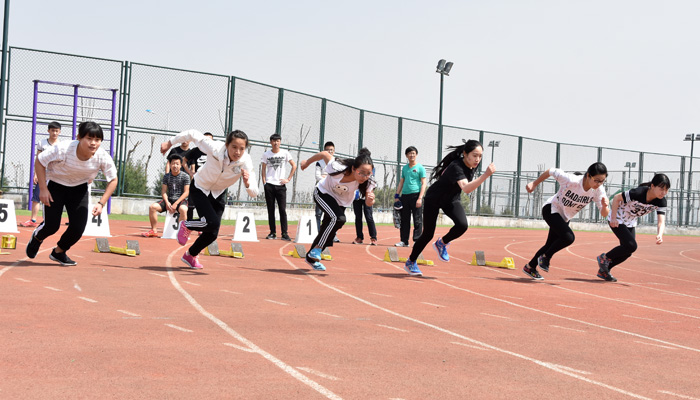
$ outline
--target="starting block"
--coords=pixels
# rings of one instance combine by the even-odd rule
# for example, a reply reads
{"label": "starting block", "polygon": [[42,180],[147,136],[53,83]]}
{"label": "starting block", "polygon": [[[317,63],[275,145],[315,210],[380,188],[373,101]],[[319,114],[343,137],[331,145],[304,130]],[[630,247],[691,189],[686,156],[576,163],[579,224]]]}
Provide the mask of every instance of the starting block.
{"label": "starting block", "polygon": [[485,255],[483,251],[476,251],[472,258],[471,265],[486,266],[502,268],[511,269],[515,269],[515,266],[513,258],[507,257],[503,258],[501,262],[491,262],[485,260]]}
{"label": "starting block", "polygon": [[6,235],[2,235],[2,239],[1,246],[4,249],[16,249],[16,237],[13,235],[10,234]]}
{"label": "starting block", "polygon": [[110,246],[109,242],[107,238],[97,238],[95,245],[94,252],[103,253],[112,253],[125,255],[134,257],[132,256],[140,255],[140,249],[138,241],[132,240],[127,240],[126,246],[122,247]]}
{"label": "starting block", "polygon": [[[307,252],[303,245],[296,244],[298,245],[294,245],[294,249],[287,254],[295,258],[302,258],[306,257]],[[325,248],[321,254],[321,258],[326,261],[330,261],[333,259],[328,248]]]}
{"label": "starting block", "polygon": [[[399,257],[396,247],[389,247],[385,253],[383,261],[392,262],[400,262],[405,263],[408,259],[404,257]],[[426,265],[430,265],[428,266],[434,265],[434,262],[430,260],[426,260],[421,253],[420,253],[416,262],[417,264]]]}
{"label": "starting block", "polygon": [[233,242],[231,245],[231,250],[220,250],[216,241],[214,241],[204,250],[204,254],[210,256],[224,256],[242,259],[244,255],[242,247],[242,244]]}

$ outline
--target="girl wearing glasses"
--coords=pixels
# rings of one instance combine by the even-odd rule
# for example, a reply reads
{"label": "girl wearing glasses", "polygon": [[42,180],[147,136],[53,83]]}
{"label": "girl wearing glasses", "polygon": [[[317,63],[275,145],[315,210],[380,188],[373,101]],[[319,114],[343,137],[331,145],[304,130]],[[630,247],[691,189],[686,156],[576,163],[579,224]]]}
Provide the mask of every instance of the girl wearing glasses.
{"label": "girl wearing glasses", "polygon": [[452,151],[442,159],[432,172],[430,180],[434,182],[427,191],[423,203],[423,231],[420,237],[415,241],[412,251],[405,264],[404,268],[411,276],[423,276],[417,265],[417,258],[434,236],[438,215],[441,208],[450,219],[454,220],[454,225],[447,234],[437,240],[433,245],[442,261],[449,262],[449,257],[447,249],[450,242],[458,238],[468,230],[468,223],[465,212],[460,202],[460,196],[462,192],[469,193],[473,191],[495,172],[495,166],[492,162],[487,168],[484,174],[474,180],[474,173],[482,158],[483,147],[479,141],[470,140],[459,146],[448,146]]}
{"label": "girl wearing glasses", "polygon": [[569,221],[582,209],[592,201],[596,203],[603,217],[607,217],[609,213],[609,205],[603,185],[608,175],[606,166],[602,163],[596,162],[589,167],[585,175],[569,174],[560,169],[554,168],[544,172],[534,181],[527,184],[526,189],[528,193],[532,193],[537,186],[551,176],[559,183],[560,189],[555,195],[548,199],[542,210],[544,220],[550,227],[545,245],[537,251],[532,259],[523,269],[524,273],[535,280],[544,280],[537,270],[538,265],[545,272],[549,271],[550,261],[554,254],[572,244],[576,238],[569,225]]}
{"label": "girl wearing glasses", "polygon": [[352,206],[355,196],[355,191],[359,190],[360,194],[364,196],[366,206],[370,207],[374,204],[375,196],[373,192],[377,185],[371,174],[374,166],[368,149],[362,148],[356,158],[342,159],[335,159],[333,155],[327,151],[322,151],[305,160],[301,161],[300,166],[303,171],[317,161],[322,160],[326,163],[325,171],[328,175],[319,181],[314,192],[314,199],[317,205],[323,209],[324,215],[318,234],[314,240],[305,258],[307,263],[316,270],[325,271],[325,266],[320,262],[322,250],[333,245],[333,240],[338,230],[346,223],[345,208]]}
{"label": "girl wearing glasses", "polygon": [[612,200],[610,217],[608,217],[609,225],[614,233],[620,241],[620,245],[607,252],[602,254],[597,257],[599,268],[598,277],[607,281],[618,281],[610,273],[610,269],[623,262],[635,252],[637,248],[635,237],[635,228],[637,224],[637,218],[650,213],[655,210],[657,215],[657,229],[656,244],[662,244],[665,225],[665,216],[667,204],[666,196],[670,188],[670,180],[666,174],[655,174],[651,182],[642,184],[638,187],[625,192],[616,194]]}

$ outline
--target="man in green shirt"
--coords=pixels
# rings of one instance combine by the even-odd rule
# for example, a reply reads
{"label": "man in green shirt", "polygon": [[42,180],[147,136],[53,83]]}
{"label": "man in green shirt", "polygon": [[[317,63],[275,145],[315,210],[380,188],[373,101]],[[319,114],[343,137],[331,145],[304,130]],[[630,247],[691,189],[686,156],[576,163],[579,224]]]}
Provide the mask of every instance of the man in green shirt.
{"label": "man in green shirt", "polygon": [[409,247],[410,220],[412,214],[414,225],[413,238],[414,242],[422,234],[422,200],[426,190],[426,172],[424,167],[416,161],[418,152],[414,146],[410,146],[406,149],[405,154],[409,163],[403,166],[401,176],[395,198],[395,202],[401,201],[403,207],[401,211],[400,241],[394,246],[401,247]]}

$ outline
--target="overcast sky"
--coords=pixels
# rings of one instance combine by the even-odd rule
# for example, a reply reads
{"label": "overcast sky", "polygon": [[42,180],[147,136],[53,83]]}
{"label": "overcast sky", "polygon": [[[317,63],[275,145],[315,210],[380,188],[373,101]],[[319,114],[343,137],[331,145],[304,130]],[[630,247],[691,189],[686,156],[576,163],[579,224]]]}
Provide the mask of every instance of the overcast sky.
{"label": "overcast sky", "polygon": [[601,0],[577,1],[364,1],[341,2],[331,1],[148,1],[96,2],[92,0],[13,0],[10,8],[9,45],[232,75],[318,96],[371,111],[432,122],[438,122],[440,79],[434,68],[441,57],[455,63],[450,76],[445,78],[443,124],[564,142],[681,155],[690,154],[690,143],[682,141],[687,133],[700,133],[700,0],[634,1]]}

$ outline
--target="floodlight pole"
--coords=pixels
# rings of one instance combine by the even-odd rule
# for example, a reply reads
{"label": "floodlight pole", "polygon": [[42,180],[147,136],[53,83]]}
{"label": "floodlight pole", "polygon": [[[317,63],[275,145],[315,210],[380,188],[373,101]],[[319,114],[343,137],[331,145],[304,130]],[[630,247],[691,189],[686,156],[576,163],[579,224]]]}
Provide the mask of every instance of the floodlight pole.
{"label": "floodlight pole", "polygon": [[442,159],[443,135],[443,126],[442,122],[443,106],[443,98],[444,78],[444,74],[440,72],[440,92],[439,115],[439,119],[438,142],[438,147],[437,160],[436,165],[438,165]]}

